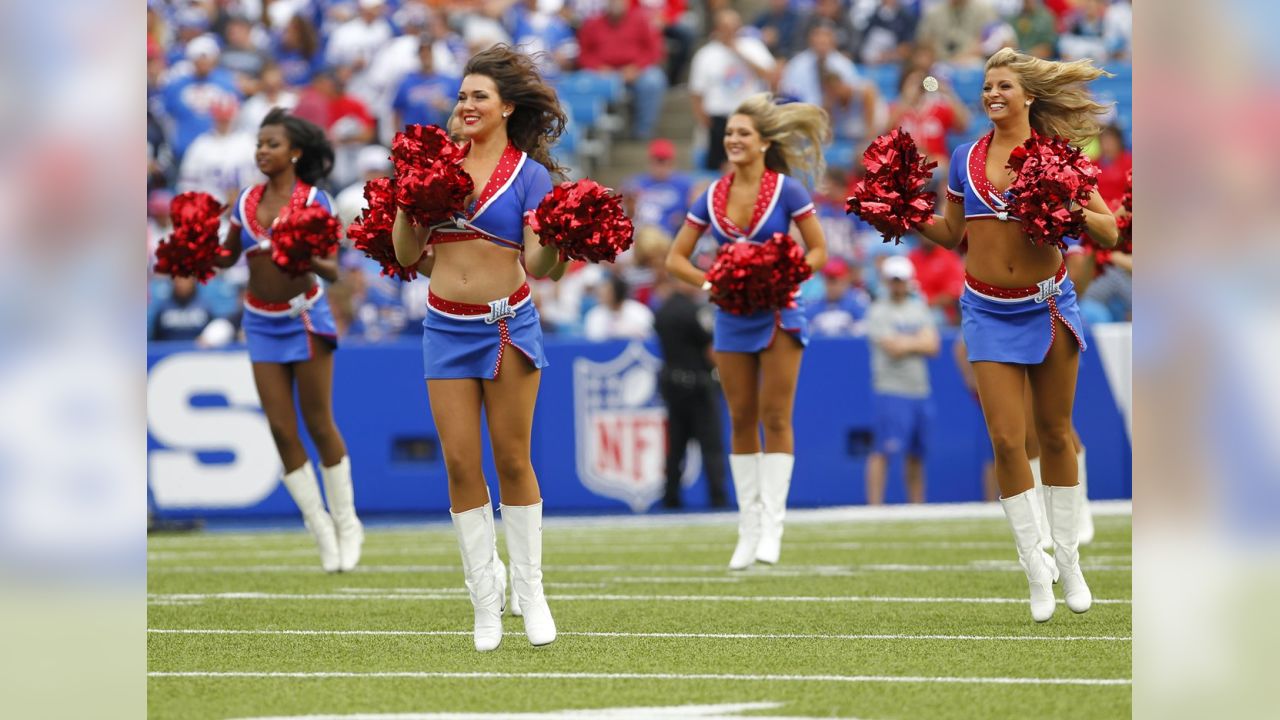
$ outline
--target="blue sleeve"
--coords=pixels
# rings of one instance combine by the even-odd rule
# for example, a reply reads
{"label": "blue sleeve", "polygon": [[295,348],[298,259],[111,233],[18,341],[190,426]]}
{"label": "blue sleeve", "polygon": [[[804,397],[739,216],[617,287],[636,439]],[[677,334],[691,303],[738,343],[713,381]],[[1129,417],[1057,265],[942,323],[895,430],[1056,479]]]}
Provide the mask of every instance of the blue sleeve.
{"label": "blue sleeve", "polygon": [[710,218],[708,214],[708,195],[715,183],[711,184],[697,198],[690,207],[686,217],[701,225],[706,226],[710,226]]}
{"label": "blue sleeve", "polygon": [[392,105],[393,109],[399,112],[403,115],[407,104],[407,90],[410,82],[409,78],[405,78],[400,84],[397,89],[395,95]]}
{"label": "blue sleeve", "polygon": [[546,195],[551,192],[553,186],[549,172],[546,167],[531,158],[527,158],[524,172],[526,179],[524,194],[521,200],[521,214],[536,209]]}
{"label": "blue sleeve", "polygon": [[784,175],[781,201],[784,209],[789,217],[797,219],[816,210],[809,194],[801,182],[789,176]]}
{"label": "blue sleeve", "polygon": [[962,202],[965,190],[963,182],[963,174],[966,169],[968,152],[972,144],[968,143],[957,147],[952,156],[949,170],[947,188],[950,194],[957,196]]}
{"label": "blue sleeve", "polygon": [[327,211],[332,214],[334,213],[334,202],[327,192],[317,188],[315,191],[315,196],[311,204],[324,208]]}

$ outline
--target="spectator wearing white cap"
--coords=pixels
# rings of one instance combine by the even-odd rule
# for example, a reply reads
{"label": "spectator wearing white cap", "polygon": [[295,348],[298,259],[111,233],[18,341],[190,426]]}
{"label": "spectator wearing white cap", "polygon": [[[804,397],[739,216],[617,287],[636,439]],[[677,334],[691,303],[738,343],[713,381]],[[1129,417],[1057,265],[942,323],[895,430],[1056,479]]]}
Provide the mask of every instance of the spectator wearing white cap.
{"label": "spectator wearing white cap", "polygon": [[185,55],[190,67],[175,70],[164,90],[163,105],[166,114],[172,119],[174,125],[173,148],[175,156],[181,157],[196,137],[212,128],[213,124],[211,109],[216,103],[239,102],[240,95],[232,72],[218,66],[220,50],[217,40],[211,35],[205,34],[192,39],[186,46]]}
{"label": "spectator wearing white cap", "polygon": [[350,224],[368,206],[363,191],[366,183],[372,180],[391,176],[393,167],[390,157],[390,149],[380,145],[368,145],[360,150],[356,158],[356,167],[360,175],[360,179],[348,186],[336,195],[335,202],[336,212],[344,227]]}
{"label": "spectator wearing white cap", "polygon": [[255,159],[256,134],[237,131],[235,125],[239,104],[234,98],[217,100],[210,108],[213,127],[196,138],[191,144],[181,163],[177,185],[178,192],[197,191],[206,192],[228,205],[234,202],[240,188],[251,184],[258,174]]}
{"label": "spectator wearing white cap", "polygon": [[881,265],[880,272],[886,292],[873,303],[867,316],[867,331],[872,345],[873,424],[873,448],[866,465],[866,491],[868,505],[883,504],[889,458],[905,455],[906,495],[908,502],[923,503],[925,495],[924,461],[927,450],[927,437],[932,413],[930,384],[926,358],[938,354],[940,341],[931,312],[922,299],[912,294],[914,267],[908,258],[898,255],[886,257]]}

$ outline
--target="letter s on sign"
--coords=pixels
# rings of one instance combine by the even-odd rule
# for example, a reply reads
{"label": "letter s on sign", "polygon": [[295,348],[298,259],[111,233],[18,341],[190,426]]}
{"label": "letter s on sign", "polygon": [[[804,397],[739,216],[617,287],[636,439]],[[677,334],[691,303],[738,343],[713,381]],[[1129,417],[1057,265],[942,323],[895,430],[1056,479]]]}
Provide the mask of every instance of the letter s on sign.
{"label": "letter s on sign", "polygon": [[[281,467],[266,419],[262,414],[247,353],[192,352],[175,354],[162,359],[151,368],[148,379],[148,424],[150,435],[167,449],[156,449],[149,453],[149,482],[158,508],[236,508],[254,506],[272,493],[280,482]],[[230,451],[235,458],[228,464],[204,464],[195,456],[198,451]],[[191,398],[197,395],[214,395],[226,398],[227,407],[192,407]]]}

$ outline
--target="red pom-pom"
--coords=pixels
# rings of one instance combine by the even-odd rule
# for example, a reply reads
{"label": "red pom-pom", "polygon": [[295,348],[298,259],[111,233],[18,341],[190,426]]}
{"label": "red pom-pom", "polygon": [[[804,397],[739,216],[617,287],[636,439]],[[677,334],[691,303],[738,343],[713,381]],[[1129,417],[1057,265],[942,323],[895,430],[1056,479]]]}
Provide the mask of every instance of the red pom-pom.
{"label": "red pom-pom", "polygon": [[812,269],[806,261],[803,249],[787,234],[776,233],[764,243],[739,242],[722,245],[713,264],[706,274],[706,279],[712,284],[712,301],[727,312],[743,315],[786,307],[792,302],[796,289],[812,275]]}
{"label": "red pom-pom", "polygon": [[1115,249],[1126,253],[1132,254],[1132,169],[1126,173],[1126,185],[1121,200],[1125,213],[1116,218],[1120,237],[1120,241]]}
{"label": "red pom-pom", "polygon": [[327,257],[336,249],[342,229],[340,222],[323,207],[315,205],[292,209],[274,224],[271,231],[271,260],[283,271],[295,277],[311,271],[311,259],[316,256]]}
{"label": "red pom-pom", "polygon": [[[1080,150],[1061,137],[1047,138],[1035,134],[1022,145],[1012,150],[1007,167],[1018,175],[1006,192],[1009,202],[1009,213],[1020,218],[1022,227],[1032,242],[1043,245],[1053,244],[1065,250],[1064,237],[1080,237],[1084,232],[1084,206],[1097,186],[1098,169]],[[1073,202],[1078,206],[1071,210]]]}
{"label": "red pom-pom", "polygon": [[407,282],[417,278],[416,267],[402,267],[396,258],[392,236],[395,214],[394,181],[390,178],[377,178],[366,183],[364,189],[367,207],[359,218],[352,222],[347,231],[347,235],[352,241],[353,247],[381,264],[381,274]]}
{"label": "red pom-pom", "polygon": [[220,245],[218,237],[221,213],[226,208],[209,194],[202,192],[185,192],[172,199],[170,208],[174,231],[169,237],[161,241],[156,250],[155,272],[172,276],[193,277],[203,284],[216,273],[216,259],[228,257],[231,253]]}
{"label": "red pom-pom", "polygon": [[867,174],[853,185],[851,196],[847,200],[846,211],[857,215],[880,231],[885,241],[901,242],[900,238],[914,227],[930,221],[934,210],[935,194],[924,191],[938,163],[924,160],[909,132],[896,128],[889,133],[877,137],[864,152],[862,160]]}
{"label": "red pom-pom", "polygon": [[466,153],[450,139],[445,131],[437,126],[410,125],[395,135],[392,146],[392,158],[395,169],[395,199],[400,208],[405,210],[416,225],[429,227],[449,220],[455,215],[464,212],[466,200],[475,190],[474,182],[461,166]]}
{"label": "red pom-pom", "polygon": [[555,187],[527,217],[529,226],[537,233],[542,244],[554,246],[559,252],[560,260],[582,260],[590,262],[612,262],[632,244],[634,229],[621,204],[621,196],[589,179],[585,179],[575,182],[564,182]]}

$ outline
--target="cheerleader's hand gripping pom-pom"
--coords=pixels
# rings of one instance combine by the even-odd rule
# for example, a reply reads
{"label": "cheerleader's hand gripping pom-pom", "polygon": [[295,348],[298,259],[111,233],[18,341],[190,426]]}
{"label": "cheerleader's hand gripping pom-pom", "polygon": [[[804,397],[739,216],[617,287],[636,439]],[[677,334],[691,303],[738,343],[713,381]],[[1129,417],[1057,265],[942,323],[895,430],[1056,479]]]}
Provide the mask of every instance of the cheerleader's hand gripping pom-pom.
{"label": "cheerleader's hand gripping pom-pom", "polygon": [[633,224],[622,209],[621,196],[588,178],[573,182],[564,182],[553,188],[527,217],[530,228],[537,233],[542,244],[554,246],[558,250],[560,261],[579,260],[595,263],[615,261],[618,254],[627,250],[632,244],[634,232]]}
{"label": "cheerleader's hand gripping pom-pom", "polygon": [[216,260],[230,256],[230,251],[220,245],[218,237],[221,213],[226,208],[209,194],[202,192],[185,192],[172,199],[170,208],[174,231],[165,239],[160,242],[156,250],[156,262],[154,268],[157,273],[194,278],[203,284],[216,273]]}
{"label": "cheerleader's hand gripping pom-pom", "polygon": [[1132,169],[1126,173],[1126,187],[1121,199],[1121,204],[1126,212],[1116,217],[1119,232],[1120,241],[1115,250],[1132,254],[1132,174]]}
{"label": "cheerleader's hand gripping pom-pom", "polygon": [[411,125],[396,134],[392,146],[392,158],[395,170],[395,201],[409,216],[416,225],[427,227],[448,221],[465,210],[466,198],[474,192],[474,180],[460,167],[466,152],[452,142],[445,131],[437,126]]}
{"label": "cheerleader's hand gripping pom-pom", "polygon": [[323,207],[313,205],[305,207],[293,209],[272,226],[271,260],[284,272],[294,277],[310,272],[312,257],[327,257],[336,249],[342,230],[340,222]]}
{"label": "cheerleader's hand gripping pom-pom", "polygon": [[1056,245],[1065,250],[1065,237],[1079,237],[1084,233],[1085,223],[1083,207],[1097,186],[1098,169],[1080,150],[1061,137],[1047,138],[1034,134],[1022,145],[1012,150],[1007,167],[1018,175],[1006,192],[1009,202],[1008,212],[1020,218],[1022,227],[1032,242],[1039,245]]}
{"label": "cheerleader's hand gripping pom-pom", "polygon": [[727,312],[742,315],[751,314],[759,311],[780,309],[789,305],[798,286],[812,275],[812,270],[806,261],[804,252],[789,235],[776,233],[764,243],[739,242],[722,246],[713,264],[706,274],[706,279],[711,285],[711,300]]}
{"label": "cheerleader's hand gripping pom-pom", "polygon": [[392,233],[396,209],[394,197],[394,181],[390,178],[378,178],[366,182],[364,190],[367,206],[359,218],[352,222],[347,231],[347,237],[351,239],[353,247],[381,265],[381,274],[390,277],[395,277],[405,282],[412,281],[418,274],[415,267],[403,267],[396,258]]}
{"label": "cheerleader's hand gripping pom-pom", "polygon": [[885,242],[892,240],[900,244],[900,238],[915,226],[929,222],[933,213],[935,202],[934,193],[924,191],[938,163],[924,160],[909,132],[896,128],[890,132],[877,137],[864,152],[862,160],[867,174],[856,183],[846,205],[846,212],[855,214],[881,232]]}

